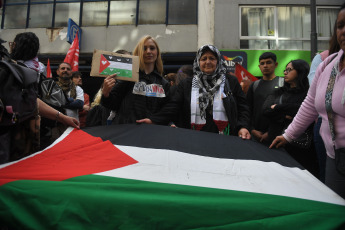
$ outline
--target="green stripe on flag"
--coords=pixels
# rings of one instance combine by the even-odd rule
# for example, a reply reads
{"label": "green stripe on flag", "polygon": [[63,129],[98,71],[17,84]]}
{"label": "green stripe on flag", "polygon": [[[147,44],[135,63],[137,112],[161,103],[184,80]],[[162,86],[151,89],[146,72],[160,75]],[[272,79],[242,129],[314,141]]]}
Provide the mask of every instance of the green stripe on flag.
{"label": "green stripe on flag", "polygon": [[236,191],[159,183],[125,179],[94,175],[73,178],[65,181],[17,181],[6,184],[0,187],[0,221],[8,226],[19,229],[158,229],[190,229],[199,228],[222,229],[318,229],[340,229],[345,227],[345,206],[287,197]]}
{"label": "green stripe on flag", "polygon": [[108,75],[117,74],[119,76],[123,77],[132,78],[132,71],[130,70],[125,69],[111,68],[107,68],[100,73],[100,74],[104,75]]}

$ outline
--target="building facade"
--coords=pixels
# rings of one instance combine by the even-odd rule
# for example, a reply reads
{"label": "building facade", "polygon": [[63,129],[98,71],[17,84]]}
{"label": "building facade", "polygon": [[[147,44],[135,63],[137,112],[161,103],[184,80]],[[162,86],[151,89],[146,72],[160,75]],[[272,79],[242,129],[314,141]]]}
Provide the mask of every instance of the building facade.
{"label": "building facade", "polygon": [[[89,73],[94,49],[113,51],[120,49],[132,51],[141,36],[148,34],[156,38],[161,49],[166,72],[174,71],[182,64],[192,64],[197,49],[204,44],[213,44],[226,53],[229,65],[233,65],[234,56],[240,57],[245,67],[257,77],[262,74],[257,67],[259,55],[263,52],[269,50],[277,53],[280,65],[277,71],[283,70],[288,60],[302,58],[310,62],[310,41],[311,23],[310,0],[291,0],[287,2],[278,0],[108,0],[2,0],[2,7],[0,16],[1,26],[0,37],[7,41],[12,41],[17,33],[28,31],[36,33],[40,40],[40,59],[44,64],[49,57],[53,70],[64,58],[70,45],[67,41],[67,23],[69,18],[73,19],[82,29],[80,53],[80,70]],[[328,41],[332,33],[337,11],[343,0],[316,0],[317,16],[318,50],[328,49]]]}

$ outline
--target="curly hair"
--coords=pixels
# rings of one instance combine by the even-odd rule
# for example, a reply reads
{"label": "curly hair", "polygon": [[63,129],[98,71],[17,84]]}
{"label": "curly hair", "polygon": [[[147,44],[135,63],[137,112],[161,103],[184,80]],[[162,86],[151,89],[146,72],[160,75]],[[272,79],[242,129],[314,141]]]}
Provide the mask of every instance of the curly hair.
{"label": "curly hair", "polygon": [[30,60],[36,57],[38,53],[39,47],[40,46],[38,37],[33,33],[31,32],[23,32],[25,33],[21,33],[17,34],[14,40],[15,45],[14,46],[11,54],[11,58],[15,60],[21,60],[25,61]]}

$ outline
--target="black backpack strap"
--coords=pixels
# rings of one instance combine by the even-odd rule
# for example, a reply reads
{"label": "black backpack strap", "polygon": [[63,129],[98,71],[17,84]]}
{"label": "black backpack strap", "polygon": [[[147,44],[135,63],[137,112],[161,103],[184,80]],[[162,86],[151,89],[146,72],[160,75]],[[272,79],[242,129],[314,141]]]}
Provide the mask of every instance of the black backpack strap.
{"label": "black backpack strap", "polygon": [[38,73],[34,70],[31,69],[27,67],[23,64],[23,65],[18,64],[12,60],[10,61],[5,60],[1,60],[0,63],[3,64],[8,67],[8,68],[16,79],[24,86],[22,87],[26,87],[30,84],[37,82]]}
{"label": "black backpack strap", "polygon": [[260,81],[262,80],[260,79],[256,81],[253,83],[253,93],[254,93],[258,86]]}
{"label": "black backpack strap", "polygon": [[0,63],[5,65],[12,73],[17,80],[23,85],[25,85],[25,81],[23,77],[20,76],[13,66],[9,63],[10,61],[5,60],[1,60]]}

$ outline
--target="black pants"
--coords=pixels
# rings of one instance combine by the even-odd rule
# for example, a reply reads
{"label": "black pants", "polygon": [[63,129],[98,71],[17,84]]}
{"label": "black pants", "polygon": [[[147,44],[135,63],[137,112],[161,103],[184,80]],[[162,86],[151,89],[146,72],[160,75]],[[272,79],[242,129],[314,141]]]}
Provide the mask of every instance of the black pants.
{"label": "black pants", "polygon": [[345,199],[345,176],[339,173],[336,168],[335,164],[335,160],[327,156],[326,163],[326,169],[325,180],[325,184],[335,192],[343,198]]}

